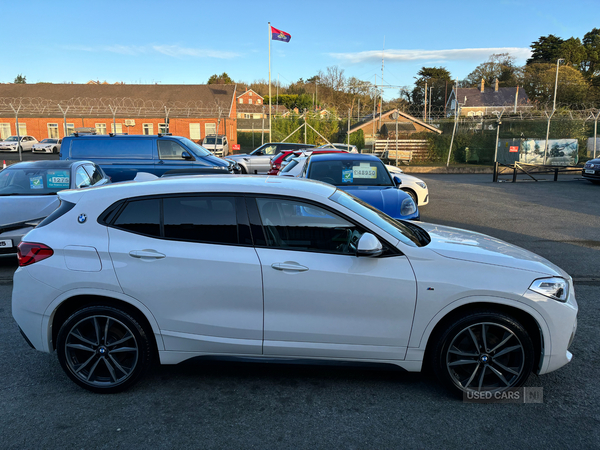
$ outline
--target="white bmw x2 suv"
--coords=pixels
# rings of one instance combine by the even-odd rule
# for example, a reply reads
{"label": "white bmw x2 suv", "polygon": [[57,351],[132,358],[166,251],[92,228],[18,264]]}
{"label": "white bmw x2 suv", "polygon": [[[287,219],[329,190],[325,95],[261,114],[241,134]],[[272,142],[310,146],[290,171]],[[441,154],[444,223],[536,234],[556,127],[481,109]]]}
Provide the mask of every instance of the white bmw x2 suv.
{"label": "white bmw x2 suv", "polygon": [[61,206],[26,236],[19,248],[19,267],[14,276],[13,315],[27,341],[37,350],[56,353],[65,372],[76,384],[95,392],[117,392],[137,382],[154,359],[163,364],[175,364],[197,356],[341,361],[393,364],[412,372],[430,366],[443,383],[458,392],[501,391],[523,385],[532,371],[544,375],[571,361],[569,346],[575,333],[577,308],[571,276],[550,262],[526,250],[485,235],[432,224],[397,221],[331,185],[292,177],[226,176],[179,177],[60,192]]}

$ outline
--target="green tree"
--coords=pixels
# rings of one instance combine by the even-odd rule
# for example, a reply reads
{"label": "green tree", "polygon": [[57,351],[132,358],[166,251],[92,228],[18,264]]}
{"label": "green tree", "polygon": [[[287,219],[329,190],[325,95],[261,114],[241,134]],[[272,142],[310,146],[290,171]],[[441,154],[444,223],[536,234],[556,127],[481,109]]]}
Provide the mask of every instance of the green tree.
{"label": "green tree", "polygon": [[[539,63],[526,66],[524,70],[524,86],[530,100],[534,100],[543,103],[552,103],[554,99],[554,92],[556,72],[556,64],[548,63]],[[557,90],[557,103],[567,104],[571,105],[583,103],[586,99],[589,89],[589,85],[580,71],[570,66],[560,66],[559,71]]]}
{"label": "green tree", "polygon": [[220,75],[215,74],[210,77],[207,83],[208,84],[234,84],[234,82],[229,76],[227,73],[224,72]]}
{"label": "green tree", "polygon": [[563,39],[553,35],[541,36],[537,41],[533,42],[531,46],[532,50],[532,54],[531,58],[527,60],[527,66],[536,63],[555,63],[561,57],[560,54],[561,46],[564,42]]}
{"label": "green tree", "polygon": [[563,42],[560,48],[560,57],[564,59],[566,64],[574,67],[580,70],[583,62],[587,57],[587,53],[585,48],[580,39],[571,37]]}
{"label": "green tree", "polygon": [[26,84],[26,76],[24,76],[21,74],[20,74],[15,78],[14,83],[15,84]]}
{"label": "green tree", "polygon": [[[420,105],[424,104],[425,96],[425,86],[427,85],[428,93],[427,91],[428,102],[434,107],[443,107],[446,99],[446,90],[447,86],[452,86],[452,80],[450,72],[444,67],[423,67],[418,71],[415,83],[415,87],[412,91],[411,99],[413,104]],[[430,95],[429,88],[433,88]]]}
{"label": "green tree", "polygon": [[479,87],[482,79],[484,80],[486,86],[494,86],[496,78],[498,79],[500,87],[513,87],[521,84],[522,78],[522,70],[515,65],[515,58],[508,53],[492,54],[487,61],[479,65],[467,76],[466,80],[470,87]]}
{"label": "green tree", "polygon": [[593,30],[585,34],[583,40],[583,45],[586,52],[586,58],[582,63],[581,68],[585,76],[596,86],[600,87],[600,28],[594,28]]}

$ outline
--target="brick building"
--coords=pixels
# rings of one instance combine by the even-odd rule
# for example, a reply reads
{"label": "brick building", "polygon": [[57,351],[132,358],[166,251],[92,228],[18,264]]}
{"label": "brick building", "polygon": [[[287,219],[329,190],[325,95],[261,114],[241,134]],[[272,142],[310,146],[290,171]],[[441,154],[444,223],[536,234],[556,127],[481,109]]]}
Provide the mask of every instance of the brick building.
{"label": "brick building", "polygon": [[101,84],[0,84],[0,138],[16,134],[16,111],[17,109],[20,135],[31,135],[39,140],[50,137],[63,137],[71,133],[75,128],[86,127],[95,128],[98,134],[118,133],[135,134],[154,134],[167,132],[199,141],[209,134],[226,134],[231,144],[237,144],[236,85],[133,85],[119,84],[115,85]]}

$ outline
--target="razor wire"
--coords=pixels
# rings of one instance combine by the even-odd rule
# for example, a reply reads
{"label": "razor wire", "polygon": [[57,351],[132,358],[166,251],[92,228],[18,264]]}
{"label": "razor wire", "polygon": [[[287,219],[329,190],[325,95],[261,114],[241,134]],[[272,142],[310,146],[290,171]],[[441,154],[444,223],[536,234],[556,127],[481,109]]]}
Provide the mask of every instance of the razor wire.
{"label": "razor wire", "polygon": [[55,100],[38,97],[0,97],[0,116],[10,116],[14,115],[13,107],[20,108],[20,115],[35,115],[45,117],[62,117],[67,110],[67,116],[82,116],[113,117],[113,112],[116,117],[163,117],[168,109],[169,117],[178,118],[195,117],[213,117],[224,111],[228,111],[231,106],[228,102],[223,102],[216,100],[212,102],[192,101],[187,102],[177,101],[173,102],[126,97],[107,98],[73,97],[67,100]]}

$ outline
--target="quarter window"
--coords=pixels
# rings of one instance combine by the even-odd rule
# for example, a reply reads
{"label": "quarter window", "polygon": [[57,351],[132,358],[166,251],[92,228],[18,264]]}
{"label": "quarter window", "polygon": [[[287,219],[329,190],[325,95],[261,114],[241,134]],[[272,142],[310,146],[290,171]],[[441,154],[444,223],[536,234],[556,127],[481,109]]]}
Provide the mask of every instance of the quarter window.
{"label": "quarter window", "polygon": [[257,203],[268,246],[283,249],[291,250],[346,254],[355,254],[358,241],[363,232],[357,226],[338,216],[322,208],[311,204],[290,200],[266,198],[258,198]]}
{"label": "quarter window", "polygon": [[220,244],[238,244],[238,238],[235,199],[228,197],[176,197],[163,199],[164,215],[164,236],[168,239],[172,239]]}
{"label": "quarter window", "polygon": [[85,170],[83,166],[81,166],[77,168],[76,173],[76,187],[78,188],[82,188],[89,187],[92,183],[90,178],[88,174]]}
{"label": "quarter window", "polygon": [[84,165],[84,166],[89,175],[91,179],[91,184],[94,185],[103,179],[103,176],[98,166],[89,164]]}

